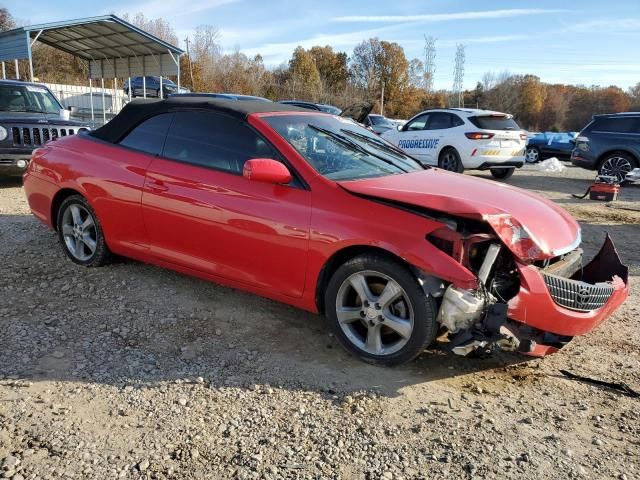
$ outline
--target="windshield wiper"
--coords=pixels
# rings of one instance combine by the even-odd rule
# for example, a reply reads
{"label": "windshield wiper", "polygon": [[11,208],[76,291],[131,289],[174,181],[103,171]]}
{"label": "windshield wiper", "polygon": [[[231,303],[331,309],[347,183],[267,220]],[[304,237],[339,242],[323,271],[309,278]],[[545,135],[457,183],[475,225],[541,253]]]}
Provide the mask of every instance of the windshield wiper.
{"label": "windshield wiper", "polygon": [[408,156],[405,153],[393,146],[388,144],[382,140],[376,139],[350,130],[344,129],[339,130],[348,135],[353,136],[366,142],[377,146],[384,150],[396,155],[400,154],[400,156],[404,157]]}
{"label": "windshield wiper", "polygon": [[393,166],[403,172],[407,172],[410,170],[406,170],[398,165],[394,162],[379,155],[363,147],[352,140],[345,136],[329,130],[310,124],[309,123],[309,127],[326,135],[345,145],[350,146],[353,150],[357,151],[366,155],[372,156],[388,164]]}
{"label": "windshield wiper", "polygon": [[25,112],[36,113],[43,113],[45,114],[52,113],[54,112],[50,112],[33,108],[27,107],[25,107],[24,110]]}

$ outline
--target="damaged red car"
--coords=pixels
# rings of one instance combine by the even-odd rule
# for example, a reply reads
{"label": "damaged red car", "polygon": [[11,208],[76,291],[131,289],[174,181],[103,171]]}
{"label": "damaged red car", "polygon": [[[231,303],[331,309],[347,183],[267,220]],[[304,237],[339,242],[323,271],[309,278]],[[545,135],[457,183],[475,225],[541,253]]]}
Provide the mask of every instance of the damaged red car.
{"label": "damaged red car", "polygon": [[56,232],[69,260],[87,267],[103,266],[115,253],[259,294],[309,311],[324,313],[342,346],[359,357],[372,363],[399,364],[413,359],[437,339],[446,341],[446,347],[459,354],[501,349],[539,356],[558,350],[574,336],[589,333],[619,307],[628,295],[628,274],[609,238],[593,261],[583,263],[580,226],[569,214],[551,202],[529,192],[498,183],[426,167],[351,120],[274,103],[174,97],[166,100],[134,101],[109,123],[95,131],[56,140],[35,151],[23,183],[33,213]]}

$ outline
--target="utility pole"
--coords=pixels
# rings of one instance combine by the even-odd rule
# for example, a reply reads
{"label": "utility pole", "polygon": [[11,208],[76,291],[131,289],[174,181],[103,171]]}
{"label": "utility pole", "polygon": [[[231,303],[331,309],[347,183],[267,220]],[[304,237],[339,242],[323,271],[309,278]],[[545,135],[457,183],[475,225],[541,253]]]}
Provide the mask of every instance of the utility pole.
{"label": "utility pole", "polygon": [[433,87],[435,71],[435,61],[436,53],[435,44],[436,38],[429,36],[430,37],[425,36],[425,66],[424,81],[425,89],[427,93],[431,93],[433,91]]}
{"label": "utility pole", "polygon": [[455,101],[457,96],[458,107],[464,107],[463,96],[463,82],[464,74],[465,52],[465,48],[463,44],[457,44],[456,49],[454,72],[454,80],[452,92]]}
{"label": "utility pole", "polygon": [[185,38],[186,45],[187,55],[189,63],[189,67],[191,83],[191,89],[194,90],[194,82],[193,75],[192,62],[190,54],[190,44],[189,37]]}
{"label": "utility pole", "polygon": [[380,110],[380,115],[384,115],[384,80],[381,85],[381,91]]}

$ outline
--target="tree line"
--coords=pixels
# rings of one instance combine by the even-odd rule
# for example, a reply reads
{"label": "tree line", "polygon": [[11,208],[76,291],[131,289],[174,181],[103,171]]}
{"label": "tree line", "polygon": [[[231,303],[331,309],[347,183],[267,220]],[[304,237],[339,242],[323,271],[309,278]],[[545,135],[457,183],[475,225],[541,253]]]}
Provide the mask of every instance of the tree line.
{"label": "tree line", "polygon": [[[330,46],[296,47],[288,61],[274,68],[267,68],[260,54],[250,57],[240,51],[224,52],[218,30],[211,26],[198,26],[189,42],[189,53],[181,57],[181,85],[199,92],[224,92],[262,96],[273,100],[296,99],[332,104],[342,108],[359,101],[368,101],[374,103],[374,110],[392,118],[408,118],[424,109],[458,106],[449,90],[426,91],[424,63],[418,58],[408,59],[401,45],[376,38],[365,39],[350,53],[336,51]],[[626,91],[616,86],[581,86],[544,83],[535,75],[512,74],[506,71],[500,73],[488,72],[474,89],[463,91],[464,106],[512,113],[523,128],[535,131],[579,131],[595,114],[640,110],[640,82]],[[36,42],[33,51],[34,70],[40,81],[55,83],[86,83],[88,64],[78,58]],[[178,38],[170,23],[162,19],[150,19],[139,13],[133,16],[124,15],[125,20],[172,44],[178,44]],[[15,23],[8,9],[0,9],[0,32],[14,27]],[[23,61],[20,67],[21,77],[28,72],[28,65]],[[12,78],[13,65],[7,63],[7,75]]]}

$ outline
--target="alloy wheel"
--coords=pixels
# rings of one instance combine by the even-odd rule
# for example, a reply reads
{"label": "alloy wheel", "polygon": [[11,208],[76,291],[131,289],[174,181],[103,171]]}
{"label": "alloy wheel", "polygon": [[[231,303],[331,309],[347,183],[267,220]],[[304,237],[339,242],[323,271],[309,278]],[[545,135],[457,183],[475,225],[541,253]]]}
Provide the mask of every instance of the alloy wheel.
{"label": "alloy wheel", "polygon": [[338,291],[336,299],[336,312],[340,328],[352,344],[359,349],[370,354],[381,356],[393,354],[403,348],[411,337],[414,326],[414,315],[412,305],[406,292],[397,282],[387,275],[375,271],[368,270],[355,273],[345,279]]}
{"label": "alloy wheel", "polygon": [[530,148],[526,150],[525,158],[528,163],[536,163],[539,159],[539,151],[535,148]]}
{"label": "alloy wheel", "polygon": [[444,153],[441,160],[441,168],[448,171],[456,172],[458,169],[458,160],[455,154],[451,151]]}
{"label": "alloy wheel", "polygon": [[633,168],[632,164],[627,158],[619,156],[613,156],[604,161],[600,169],[600,175],[616,177],[619,183],[625,181],[626,174],[630,172]]}
{"label": "alloy wheel", "polygon": [[86,208],[79,204],[73,203],[64,211],[62,219],[62,234],[66,247],[71,255],[76,259],[83,262],[90,260],[93,256],[97,247],[97,231],[95,221],[91,214]]}

